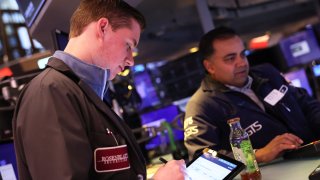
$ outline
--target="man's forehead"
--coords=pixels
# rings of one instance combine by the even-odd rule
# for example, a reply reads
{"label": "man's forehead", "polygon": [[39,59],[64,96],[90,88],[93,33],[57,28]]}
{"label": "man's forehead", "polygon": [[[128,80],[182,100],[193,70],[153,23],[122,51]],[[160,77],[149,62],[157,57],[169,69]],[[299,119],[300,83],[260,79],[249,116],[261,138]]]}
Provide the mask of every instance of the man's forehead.
{"label": "man's forehead", "polygon": [[238,37],[231,37],[233,38],[223,39],[219,39],[215,40],[212,44],[214,51],[219,50],[236,50],[240,48],[240,49],[244,49],[244,42]]}

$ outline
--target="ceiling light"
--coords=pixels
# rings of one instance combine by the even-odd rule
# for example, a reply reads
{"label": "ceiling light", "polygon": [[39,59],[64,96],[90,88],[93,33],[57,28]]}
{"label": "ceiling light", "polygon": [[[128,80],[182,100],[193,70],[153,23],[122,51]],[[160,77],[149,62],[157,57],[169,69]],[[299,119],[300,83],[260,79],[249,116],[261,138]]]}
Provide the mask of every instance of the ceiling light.
{"label": "ceiling light", "polygon": [[258,49],[267,48],[269,44],[270,37],[270,33],[266,33],[265,35],[253,38],[250,40],[249,47],[251,49]]}
{"label": "ceiling light", "polygon": [[198,51],[198,47],[192,47],[194,48],[190,48],[189,51],[190,53],[194,53]]}

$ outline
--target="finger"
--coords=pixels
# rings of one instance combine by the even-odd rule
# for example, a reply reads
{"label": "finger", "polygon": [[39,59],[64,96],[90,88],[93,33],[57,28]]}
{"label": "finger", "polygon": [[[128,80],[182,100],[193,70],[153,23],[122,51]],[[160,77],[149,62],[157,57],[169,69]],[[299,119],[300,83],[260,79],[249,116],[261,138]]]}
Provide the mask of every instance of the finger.
{"label": "finger", "polygon": [[298,148],[300,145],[301,144],[295,141],[289,140],[291,139],[284,138],[279,142],[281,146],[282,145],[285,145],[289,147],[296,148]]}
{"label": "finger", "polygon": [[285,133],[283,136],[283,138],[284,138],[292,142],[293,144],[298,145],[302,144],[303,142],[301,139],[293,134],[289,133]]}
{"label": "finger", "polygon": [[166,164],[164,164],[160,166],[157,171],[161,171],[161,169],[163,169],[165,165]]}
{"label": "finger", "polygon": [[179,165],[184,165],[185,163],[186,162],[182,159],[180,160],[172,160],[167,163],[168,165],[168,163],[177,165],[181,166]]}
{"label": "finger", "polygon": [[179,160],[172,160],[166,163],[166,167],[176,171],[183,172],[184,172],[186,167],[184,161],[183,159],[183,161]]}
{"label": "finger", "polygon": [[180,159],[182,160],[179,160],[179,163],[184,166],[186,166],[185,160],[184,159]]}
{"label": "finger", "polygon": [[296,141],[301,142],[299,143],[303,143],[303,140],[297,136],[291,133],[287,133],[285,134],[288,138],[293,139]]}
{"label": "finger", "polygon": [[303,140],[297,136],[293,134],[290,133],[289,136],[294,139],[294,140],[300,144],[304,143],[303,142]]}
{"label": "finger", "polygon": [[186,172],[186,168],[185,161],[183,160],[173,160],[168,162],[172,163],[171,164],[170,168],[169,166],[168,168],[169,168],[174,172],[176,180],[177,179],[184,179],[187,173]]}
{"label": "finger", "polygon": [[290,150],[298,148],[297,147],[297,146],[293,144],[289,144],[283,143],[278,146],[279,150],[279,152],[286,150]]}

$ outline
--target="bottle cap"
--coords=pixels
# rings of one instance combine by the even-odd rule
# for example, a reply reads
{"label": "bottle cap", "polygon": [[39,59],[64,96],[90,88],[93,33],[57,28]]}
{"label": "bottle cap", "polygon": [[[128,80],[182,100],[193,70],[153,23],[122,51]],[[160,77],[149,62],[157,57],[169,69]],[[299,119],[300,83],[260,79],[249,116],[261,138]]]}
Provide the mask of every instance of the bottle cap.
{"label": "bottle cap", "polygon": [[226,122],[229,124],[232,124],[240,121],[240,118],[238,117],[230,119]]}

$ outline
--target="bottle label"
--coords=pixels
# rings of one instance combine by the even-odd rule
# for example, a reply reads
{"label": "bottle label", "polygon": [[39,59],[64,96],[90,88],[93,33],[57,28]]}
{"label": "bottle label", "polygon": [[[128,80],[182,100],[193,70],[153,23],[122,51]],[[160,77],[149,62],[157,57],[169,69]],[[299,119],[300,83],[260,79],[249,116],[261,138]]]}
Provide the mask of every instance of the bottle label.
{"label": "bottle label", "polygon": [[240,147],[243,153],[243,155],[245,158],[245,163],[247,167],[247,172],[251,173],[252,172],[256,172],[254,171],[258,170],[258,166],[255,157],[255,155],[252,148],[251,143],[249,140],[243,140],[240,145]]}
{"label": "bottle label", "polygon": [[241,149],[237,147],[233,146],[232,145],[232,149],[234,156],[235,159],[244,163],[245,164],[246,164],[245,159],[245,157]]}

